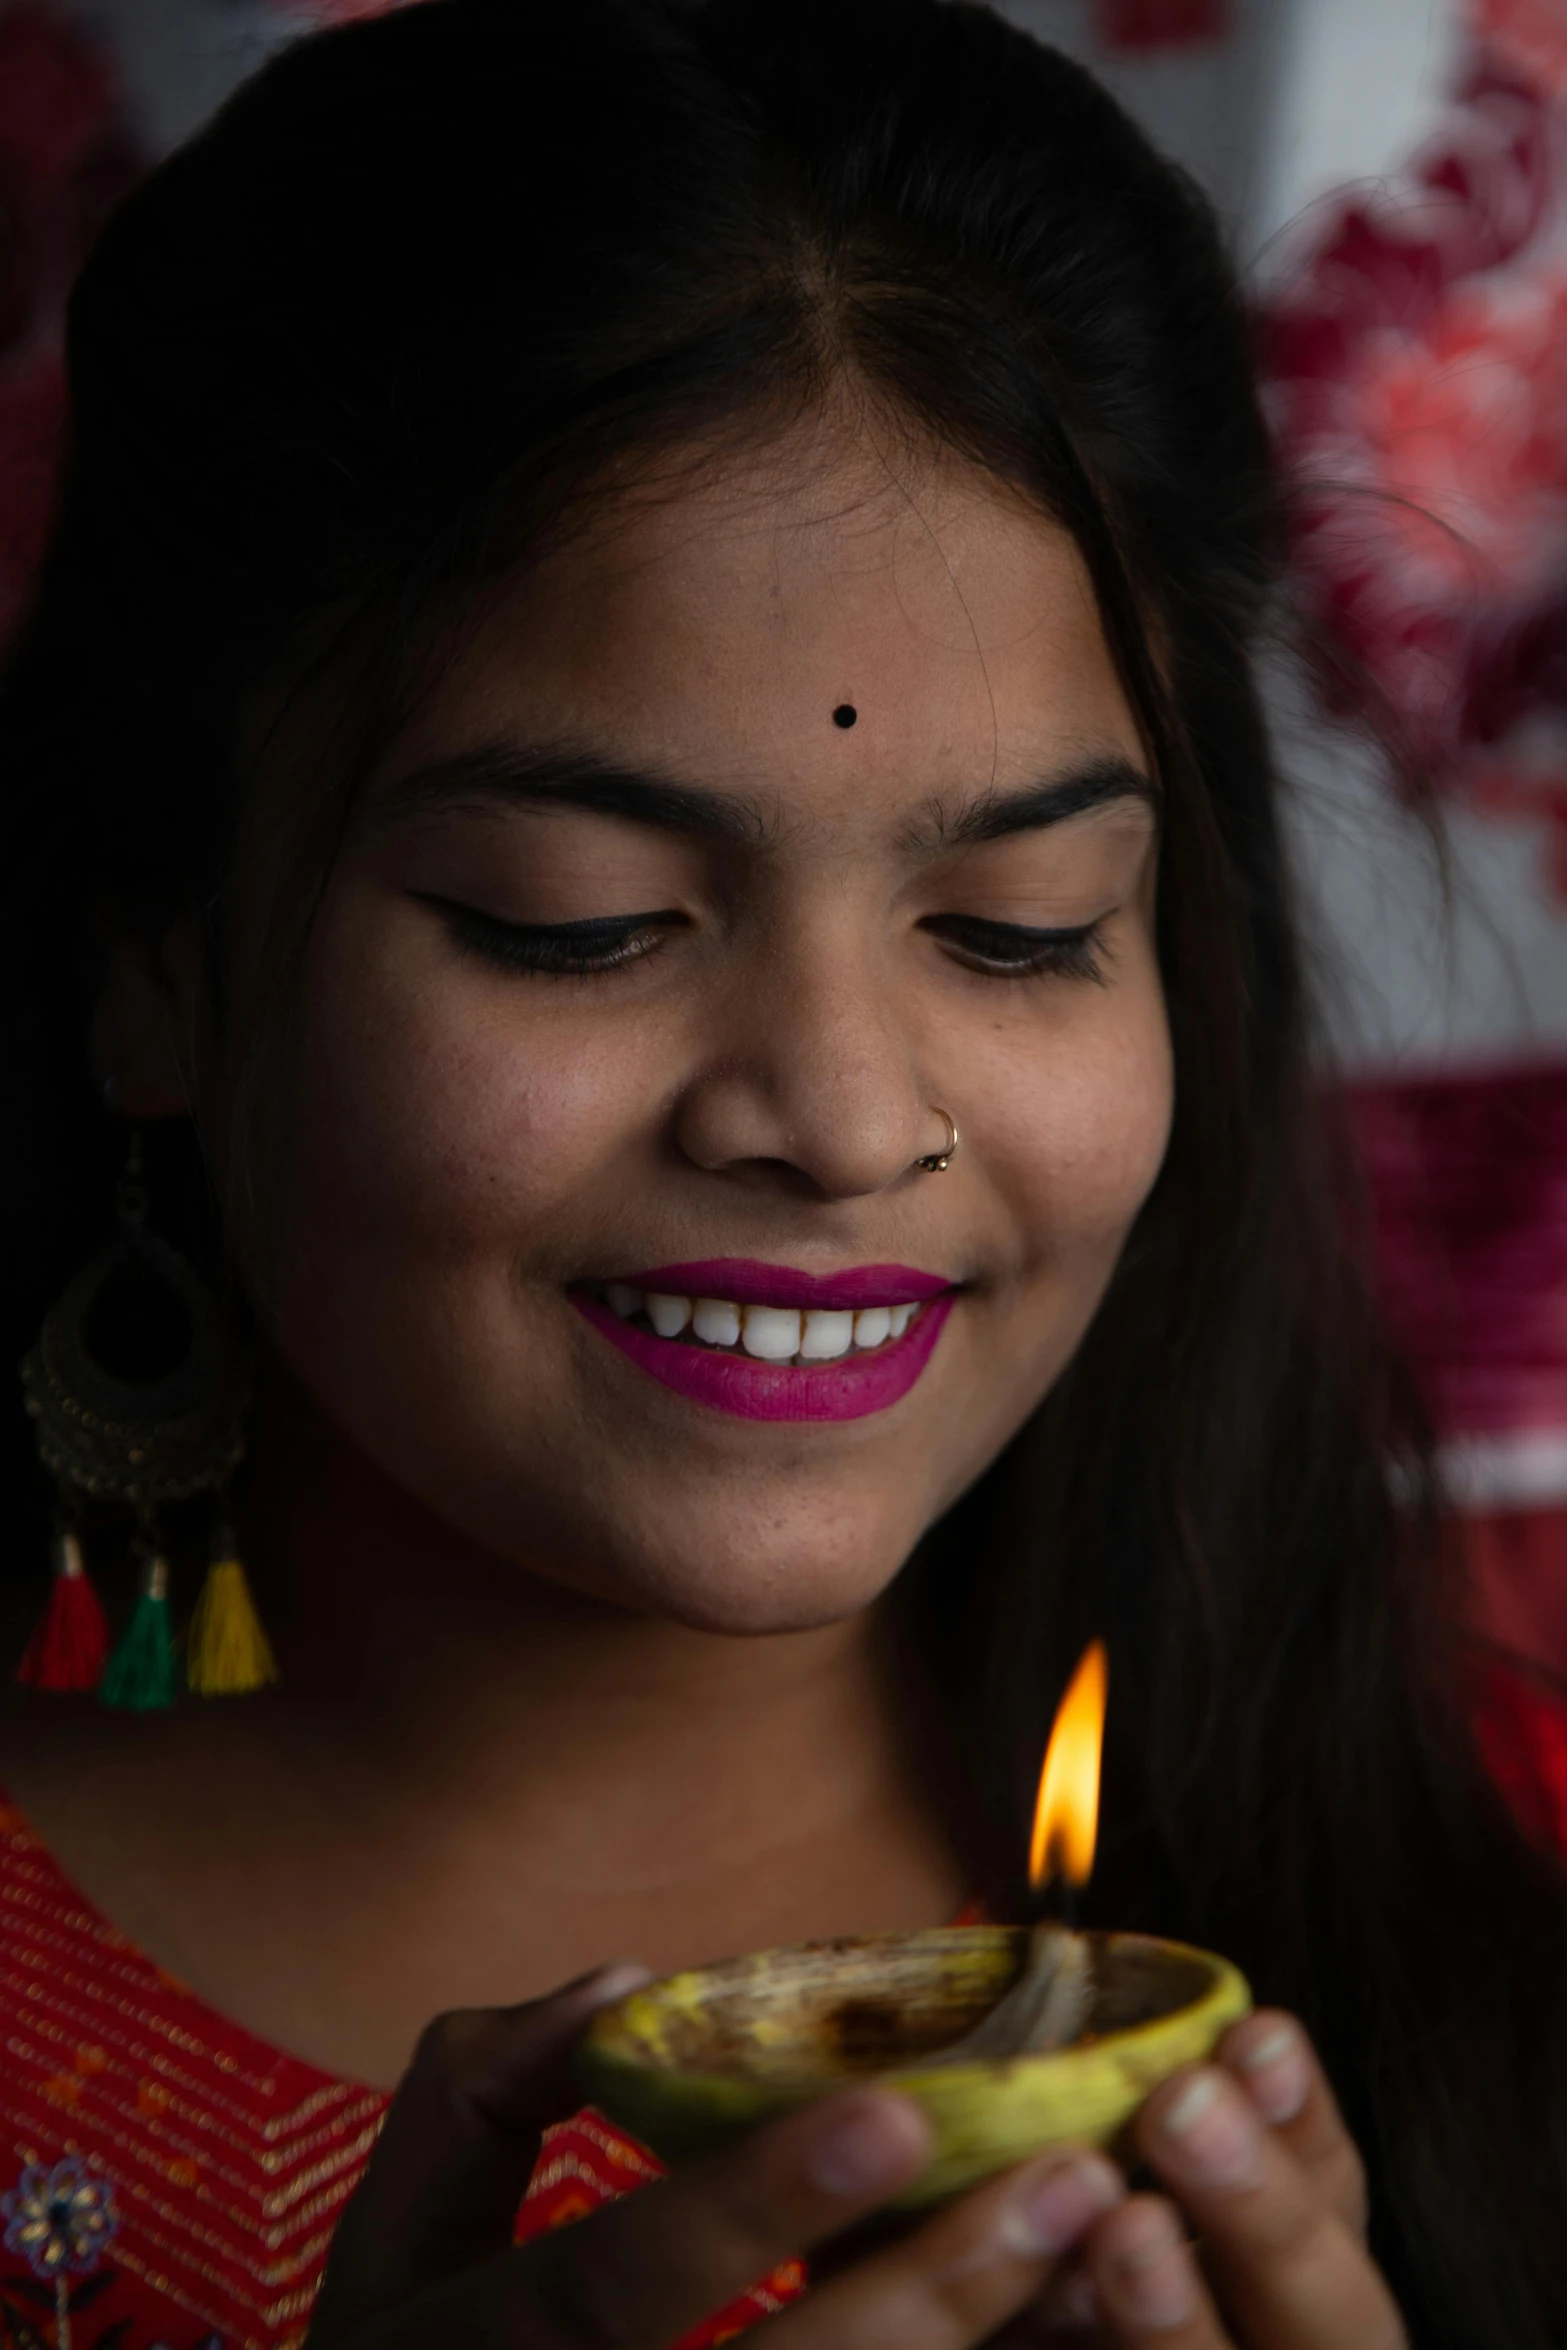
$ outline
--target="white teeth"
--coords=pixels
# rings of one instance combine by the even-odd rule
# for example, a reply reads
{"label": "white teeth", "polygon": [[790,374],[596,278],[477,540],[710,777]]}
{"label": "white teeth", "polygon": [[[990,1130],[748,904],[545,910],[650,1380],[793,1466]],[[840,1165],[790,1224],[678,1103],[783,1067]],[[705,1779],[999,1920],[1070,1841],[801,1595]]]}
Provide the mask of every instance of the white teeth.
{"label": "white teeth", "polygon": [[643,1313],[661,1339],[674,1340],[689,1328],[696,1339],[707,1346],[732,1349],[740,1345],[752,1358],[773,1362],[825,1362],[841,1358],[853,1350],[869,1351],[903,1335],[919,1308],[912,1302],[859,1310],[820,1309],[800,1310],[706,1298],[696,1300],[668,1293],[646,1293],[626,1283],[609,1282],[603,1294],[616,1316],[630,1321]]}
{"label": "white teeth", "polygon": [[751,1304],[744,1308],[742,1337],[745,1350],[750,1356],[769,1361],[790,1361],[801,1349],[801,1316],[798,1310]]}
{"label": "white teeth", "polygon": [[851,1311],[811,1310],[805,1313],[799,1352],[803,1360],[814,1361],[836,1359],[849,1351],[854,1339],[854,1315]]}
{"label": "white teeth", "polygon": [[692,1329],[698,1340],[711,1345],[729,1347],[736,1345],[741,1336],[741,1319],[739,1307],[728,1300],[698,1299],[692,1317]]}

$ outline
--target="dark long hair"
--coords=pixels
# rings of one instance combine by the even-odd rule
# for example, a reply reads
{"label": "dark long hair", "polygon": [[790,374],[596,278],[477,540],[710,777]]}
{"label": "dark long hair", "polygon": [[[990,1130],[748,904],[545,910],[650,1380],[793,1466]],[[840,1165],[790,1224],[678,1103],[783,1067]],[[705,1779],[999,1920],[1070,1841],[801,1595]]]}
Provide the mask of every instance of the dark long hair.
{"label": "dark long hair", "polygon": [[6,1310],[23,1326],[97,1234],[107,1170],[103,1120],[78,1073],[91,974],[80,909],[102,891],[150,928],[196,905],[221,921],[242,701],[336,611],[371,629],[393,675],[422,613],[516,560],[612,462],[807,404],[842,381],[1024,491],[1076,534],[1162,785],[1161,953],[1175,1040],[1178,1100],[1170,1156],[1094,1329],[1032,1425],[926,1544],[902,1581],[902,1625],[970,1862],[998,1908],[1017,1907],[1026,1807],[1051,1710],[1085,1634],[1105,1631],[1115,1660],[1104,1845],[1089,1915],[1221,1946],[1315,2031],[1371,2166],[1377,2245],[1422,2342],[1532,2350],[1567,2339],[1567,1908],[1557,1871],[1510,1826],[1474,1759],[1442,1548],[1419,1501],[1419,1427],[1382,1350],[1353,1241],[1349,1191],[1315,1074],[1253,646],[1274,589],[1282,532],[1242,308],[1207,205],[1076,65],[957,0],[584,0],[544,13],[504,0],[431,0],[285,53],[119,210],[86,269],[70,311],[70,446],[55,537],[0,702],[10,1003],[29,1138],[19,1146]]}

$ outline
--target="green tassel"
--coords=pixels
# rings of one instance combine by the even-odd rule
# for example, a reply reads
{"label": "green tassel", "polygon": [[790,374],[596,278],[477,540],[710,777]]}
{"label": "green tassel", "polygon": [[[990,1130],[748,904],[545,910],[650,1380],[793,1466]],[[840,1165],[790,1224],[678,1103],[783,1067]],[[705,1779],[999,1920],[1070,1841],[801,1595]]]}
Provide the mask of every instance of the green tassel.
{"label": "green tassel", "polygon": [[101,1701],[113,1707],[141,1711],[167,1709],[175,1704],[178,1686],[177,1660],[170,1619],[168,1566],[160,1556],[149,1561],[145,1586],[135,1605],[129,1624],[107,1667],[100,1689]]}

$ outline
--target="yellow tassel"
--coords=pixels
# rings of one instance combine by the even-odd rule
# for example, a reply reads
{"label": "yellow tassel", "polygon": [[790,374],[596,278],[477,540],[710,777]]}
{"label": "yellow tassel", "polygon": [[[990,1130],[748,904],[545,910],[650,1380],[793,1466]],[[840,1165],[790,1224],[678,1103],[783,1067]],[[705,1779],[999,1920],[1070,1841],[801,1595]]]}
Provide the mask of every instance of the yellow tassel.
{"label": "yellow tassel", "polygon": [[188,1630],[187,1673],[190,1688],[201,1695],[244,1694],[279,1680],[278,1668],[271,1647],[257,1614],[241,1564],[232,1554],[220,1556],[210,1568]]}

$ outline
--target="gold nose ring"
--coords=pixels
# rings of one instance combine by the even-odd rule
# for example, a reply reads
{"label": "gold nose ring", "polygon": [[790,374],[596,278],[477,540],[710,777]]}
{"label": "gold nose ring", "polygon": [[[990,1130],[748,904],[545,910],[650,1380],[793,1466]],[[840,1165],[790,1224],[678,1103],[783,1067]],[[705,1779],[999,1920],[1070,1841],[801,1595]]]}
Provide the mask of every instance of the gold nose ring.
{"label": "gold nose ring", "polygon": [[955,1122],[948,1111],[935,1105],[931,1105],[935,1115],[942,1119],[947,1129],[947,1139],[944,1146],[935,1153],[919,1157],[914,1164],[921,1170],[932,1173],[946,1171],[959,1146],[959,1133]]}

